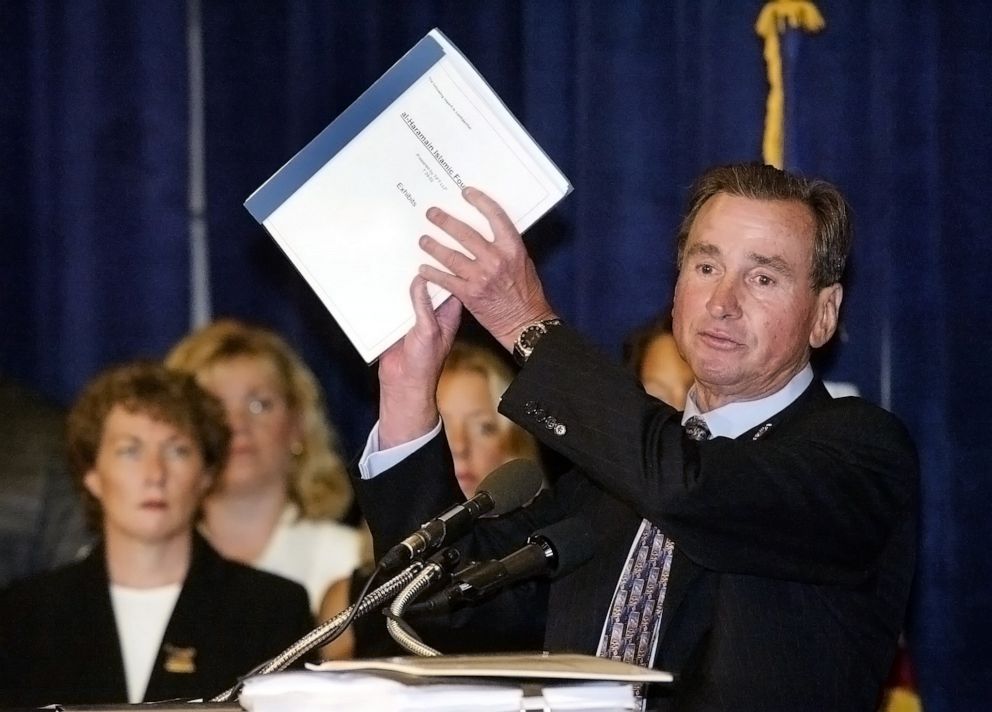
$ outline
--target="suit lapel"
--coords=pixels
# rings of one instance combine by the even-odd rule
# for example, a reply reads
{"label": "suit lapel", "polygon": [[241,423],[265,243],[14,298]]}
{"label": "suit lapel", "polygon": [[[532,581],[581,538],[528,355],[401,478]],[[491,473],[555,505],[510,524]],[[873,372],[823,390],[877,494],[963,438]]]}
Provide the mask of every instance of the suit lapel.
{"label": "suit lapel", "polygon": [[189,570],[163,636],[145,695],[145,701],[151,701],[196,695],[200,686],[202,658],[200,643],[209,637],[210,631],[204,629],[217,619],[209,572],[211,568],[208,560],[211,553],[199,535],[194,534],[192,557]]}
{"label": "suit lapel", "polygon": [[[692,588],[692,584],[703,574],[703,569],[693,564],[690,559],[681,552],[676,541],[674,556],[659,629],[659,646],[664,646],[665,636],[675,612],[682,603],[687,592]],[[755,441],[774,436],[778,425],[796,414],[830,398],[821,380],[815,377],[805,391],[794,401],[781,411],[741,435],[736,439],[748,441]]]}
{"label": "suit lapel", "polygon": [[777,426],[799,413],[826,400],[830,400],[830,396],[820,379],[814,378],[805,391],[785,408],[741,435],[736,439],[741,440],[757,441],[773,436]]}
{"label": "suit lapel", "polygon": [[109,575],[106,568],[105,551],[102,543],[97,545],[81,564],[79,589],[72,593],[76,598],[78,610],[77,615],[87,620],[92,634],[88,640],[83,666],[88,680],[104,680],[102,699],[123,701],[127,699],[127,689],[120,641],[110,595]]}

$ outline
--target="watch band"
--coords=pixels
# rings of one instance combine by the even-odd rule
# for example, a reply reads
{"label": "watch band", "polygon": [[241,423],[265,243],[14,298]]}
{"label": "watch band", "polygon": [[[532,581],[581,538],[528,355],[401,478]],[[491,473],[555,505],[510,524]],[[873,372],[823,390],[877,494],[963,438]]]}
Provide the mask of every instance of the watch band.
{"label": "watch band", "polygon": [[530,356],[539,340],[549,331],[562,324],[561,319],[553,318],[534,322],[523,328],[513,346],[513,356],[518,365],[523,366]]}

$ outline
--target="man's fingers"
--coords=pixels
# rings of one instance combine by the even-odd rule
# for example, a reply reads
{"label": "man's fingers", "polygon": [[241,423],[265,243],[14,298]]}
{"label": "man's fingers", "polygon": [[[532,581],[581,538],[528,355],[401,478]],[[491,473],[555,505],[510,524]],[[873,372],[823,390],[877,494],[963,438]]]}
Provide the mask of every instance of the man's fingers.
{"label": "man's fingers", "polygon": [[459,328],[462,307],[461,303],[455,296],[450,296],[436,309],[436,317],[442,332],[445,336],[445,341],[450,342]]}
{"label": "man's fingers", "polygon": [[[428,288],[428,281],[434,282],[434,280],[428,280],[422,275],[416,275],[411,284],[410,293],[416,319],[415,328],[429,325],[431,329],[438,327],[444,334],[451,333],[458,328],[461,314],[461,303],[457,298],[449,297],[435,311]],[[450,276],[443,272],[435,270],[438,275]]]}
{"label": "man's fingers", "polygon": [[419,245],[421,249],[454,274],[464,278],[475,262],[472,257],[468,256],[457,250],[447,247],[428,235],[420,237]]}
{"label": "man's fingers", "polygon": [[439,286],[452,293],[457,295],[464,284],[464,280],[430,265],[421,265],[418,271],[418,278],[426,280]]}
{"label": "man's fingers", "polygon": [[484,237],[476,230],[466,223],[438,208],[432,207],[426,213],[427,218],[462,245],[473,255],[477,255],[493,242]]}
{"label": "man's fingers", "polygon": [[427,281],[419,276],[415,276],[410,286],[410,296],[414,311],[416,322],[420,324],[434,320],[434,312],[430,296],[428,292]]}
{"label": "man's fingers", "polygon": [[464,198],[484,215],[492,227],[497,243],[502,235],[511,235],[520,237],[518,232],[507,214],[499,204],[479,189],[467,186],[462,192]]}

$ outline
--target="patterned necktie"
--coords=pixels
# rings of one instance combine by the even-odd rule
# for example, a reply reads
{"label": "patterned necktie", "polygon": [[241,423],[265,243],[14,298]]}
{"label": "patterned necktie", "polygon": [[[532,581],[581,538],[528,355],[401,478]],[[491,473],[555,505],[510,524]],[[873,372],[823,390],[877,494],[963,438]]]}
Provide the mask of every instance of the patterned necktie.
{"label": "patterned necktie", "polygon": [[[599,649],[600,656],[648,667],[652,663],[675,544],[653,524],[645,519],[641,524],[637,539],[626,562],[609,612]],[[710,432],[704,420],[698,416],[691,416],[684,425],[688,437],[696,441],[708,439]]]}
{"label": "patterned necktie", "polygon": [[683,426],[687,436],[694,441],[701,441],[709,439],[711,434],[709,429],[704,419],[697,415],[689,417]]}

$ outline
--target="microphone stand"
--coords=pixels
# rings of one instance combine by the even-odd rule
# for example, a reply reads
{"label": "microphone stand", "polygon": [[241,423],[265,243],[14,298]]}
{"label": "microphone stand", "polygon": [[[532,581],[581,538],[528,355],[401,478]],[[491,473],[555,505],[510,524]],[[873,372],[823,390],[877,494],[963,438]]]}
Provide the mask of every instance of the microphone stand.
{"label": "microphone stand", "polygon": [[396,642],[409,652],[422,657],[433,657],[441,655],[439,651],[425,644],[405,629],[402,616],[407,606],[444,574],[444,565],[454,563],[460,557],[457,551],[449,547],[435,554],[400,592],[395,597],[390,607],[386,622],[386,630]]}
{"label": "microphone stand", "polygon": [[334,637],[345,624],[371,611],[380,609],[383,604],[396,596],[399,591],[413,582],[425,566],[436,566],[438,573],[443,569],[436,563],[426,564],[419,560],[411,563],[408,567],[364,597],[310,632],[275,657],[260,666],[243,677],[232,687],[211,699],[210,702],[227,702],[233,699],[248,678],[281,671],[304,655]]}

